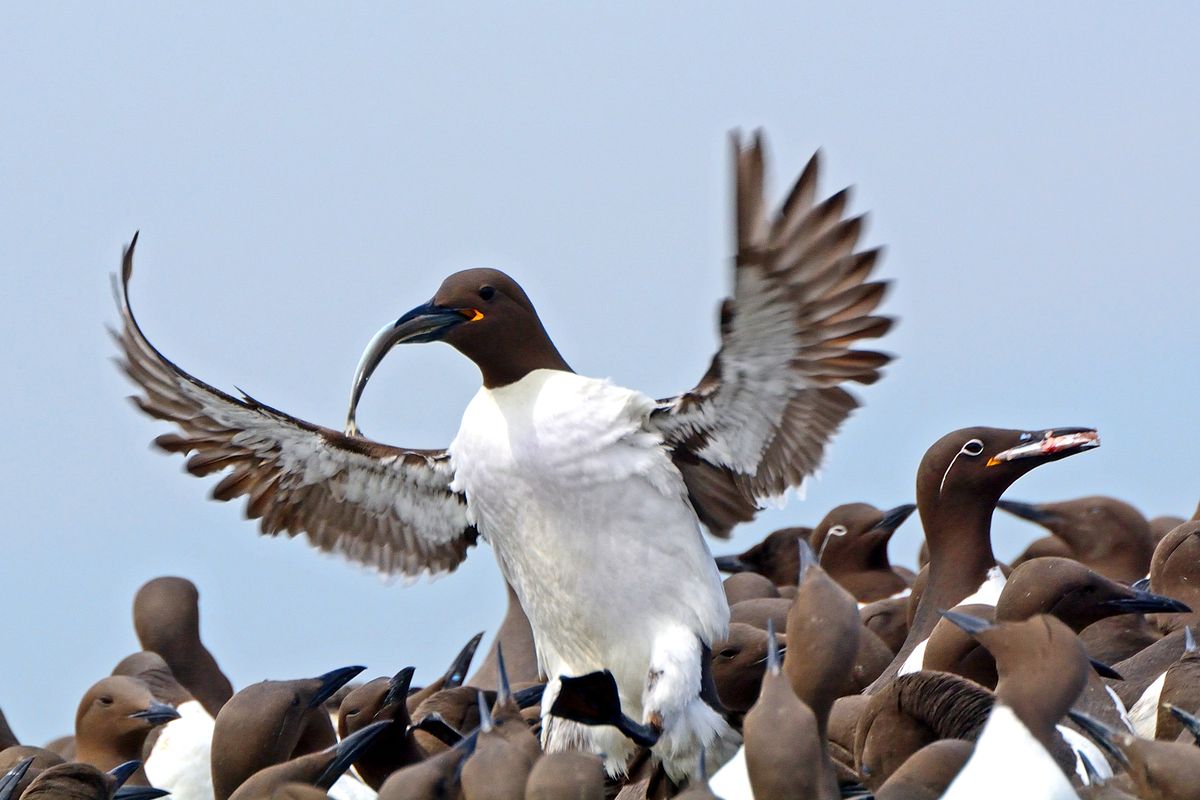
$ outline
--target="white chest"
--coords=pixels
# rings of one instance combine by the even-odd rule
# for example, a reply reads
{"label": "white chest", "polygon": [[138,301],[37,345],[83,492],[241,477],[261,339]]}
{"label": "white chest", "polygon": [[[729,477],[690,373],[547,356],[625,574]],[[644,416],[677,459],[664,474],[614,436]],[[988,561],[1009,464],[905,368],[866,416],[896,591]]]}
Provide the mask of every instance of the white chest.
{"label": "white chest", "polygon": [[643,668],[655,625],[683,624],[707,642],[724,630],[728,614],[715,565],[703,540],[680,476],[658,438],[644,424],[654,402],[642,394],[600,380],[540,369],[515,384],[495,390],[481,389],[466,409],[459,432],[449,450],[455,471],[454,488],[466,494],[469,517],[493,546],[501,568],[529,616],[543,667],[551,672],[607,668],[621,671],[621,659],[627,659],[630,676]]}

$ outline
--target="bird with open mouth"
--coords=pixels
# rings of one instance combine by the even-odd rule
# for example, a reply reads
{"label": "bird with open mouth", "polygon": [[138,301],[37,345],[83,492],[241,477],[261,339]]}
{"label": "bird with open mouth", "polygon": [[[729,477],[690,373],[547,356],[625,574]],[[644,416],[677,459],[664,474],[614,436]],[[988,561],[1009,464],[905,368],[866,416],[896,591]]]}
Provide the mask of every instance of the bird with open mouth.
{"label": "bird with open mouth", "polygon": [[[452,572],[480,535],[491,543],[503,573],[530,619],[541,673],[551,680],[543,704],[543,743],[547,750],[585,749],[605,754],[610,774],[623,772],[636,745],[618,730],[550,715],[560,677],[611,671],[620,701],[673,781],[687,778],[705,751],[712,770],[737,748],[739,737],[722,713],[708,670],[710,644],[726,634],[729,613],[716,567],[700,529],[722,537],[817,470],[829,440],[858,403],[842,384],[876,382],[890,355],[856,348],[860,341],[886,334],[894,320],[875,314],[887,283],[871,279],[880,251],[858,249],[864,219],[847,216],[848,191],[817,197],[818,158],[814,155],[776,213],[766,206],[762,137],[746,143],[734,135],[736,253],[731,293],[720,312],[720,350],[696,388],[664,400],[575,373],[550,339],[526,292],[506,273],[474,268],[448,276],[432,299],[396,319],[372,338],[356,372],[344,431],[311,424],[245,396],[233,397],[184,372],[152,346],[135,321],[128,295],[134,243],[125,251],[119,300],[124,327],[116,334],[126,372],[143,392],[134,399],[143,411],[179,429],[156,439],[159,448],[188,455],[187,469],[195,475],[226,472],[212,492],[217,500],[247,497],[246,513],[268,534],[306,534],[312,545],[393,574]],[[483,384],[464,412],[459,433],[446,450],[421,450],[384,445],[361,436],[356,417],[357,404],[375,368],[396,344],[446,341],[479,366]]]}

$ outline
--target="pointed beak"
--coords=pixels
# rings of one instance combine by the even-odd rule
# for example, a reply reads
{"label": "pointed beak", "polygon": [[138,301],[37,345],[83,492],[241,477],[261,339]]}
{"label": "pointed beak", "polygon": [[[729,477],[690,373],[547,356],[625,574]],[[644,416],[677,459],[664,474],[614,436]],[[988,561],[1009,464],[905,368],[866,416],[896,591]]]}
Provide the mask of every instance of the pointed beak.
{"label": "pointed beak", "polygon": [[1052,457],[1059,458],[1099,446],[1100,442],[1097,430],[1088,428],[1058,428],[1027,434],[1030,439],[1027,443],[1020,444],[992,456],[986,464],[990,467],[1006,462],[1035,457]]}
{"label": "pointed beak", "polygon": [[479,632],[460,651],[442,678],[443,682],[443,688],[453,688],[461,685],[465,679],[476,651],[485,633]]}
{"label": "pointed beak", "polygon": [[1067,715],[1090,738],[1115,760],[1125,768],[1129,769],[1129,760],[1118,745],[1117,733],[1102,722],[1082,712],[1070,710]]}
{"label": "pointed beak", "polygon": [[316,678],[320,685],[309,702],[309,709],[317,708],[336,693],[341,688],[356,676],[365,670],[365,666],[349,666],[330,671]]}
{"label": "pointed beak", "polygon": [[965,613],[948,610],[940,611],[940,615],[968,634],[974,636],[984,632],[994,627],[994,624],[983,619]]}
{"label": "pointed beak", "polygon": [[883,518],[875,525],[874,530],[880,530],[890,534],[895,532],[911,515],[916,509],[915,504],[904,504],[884,512]]}
{"label": "pointed beak", "polygon": [[340,741],[334,748],[334,757],[316,780],[315,785],[320,788],[328,791],[333,785],[350,767],[359,755],[379,733],[393,723],[388,720],[373,723]]}
{"label": "pointed beak", "polygon": [[1122,675],[1109,665],[1096,659],[1089,657],[1089,661],[1096,672],[1100,677],[1123,681],[1124,679]]}
{"label": "pointed beak", "polygon": [[1051,512],[1045,510],[1036,505],[1022,502],[1003,499],[997,502],[997,507],[1020,518],[1040,524],[1044,524],[1051,521],[1055,515]]}
{"label": "pointed beak", "polygon": [[27,756],[11,768],[0,780],[0,800],[10,800],[14,791],[26,774],[35,759],[35,756]]}
{"label": "pointed beak", "polygon": [[745,572],[753,571],[751,567],[741,560],[739,556],[733,555],[715,557],[716,564],[719,571],[734,574]]}
{"label": "pointed beak", "polygon": [[345,429],[345,434],[353,436],[360,435],[356,423],[356,410],[364,390],[372,374],[390,350],[398,344],[407,343],[432,342],[441,339],[449,329],[479,317],[480,313],[472,309],[459,310],[441,307],[431,301],[409,311],[395,322],[386,326],[376,333],[361,356],[355,375]]}
{"label": "pointed beak", "polygon": [[1119,609],[1125,613],[1189,613],[1192,609],[1185,604],[1172,598],[1140,590],[1131,590],[1131,596],[1107,600],[1102,605]]}
{"label": "pointed beak", "polygon": [[137,760],[131,760],[118,765],[107,773],[114,781],[117,789],[123,786],[128,779],[141,767],[142,762]]}
{"label": "pointed beak", "polygon": [[144,719],[154,726],[160,725],[180,718],[180,714],[173,706],[157,702],[151,702],[147,708],[128,715],[130,718],[139,719]]}
{"label": "pointed beak", "polygon": [[388,688],[381,705],[380,712],[398,703],[404,702],[408,696],[412,678],[415,671],[415,667],[406,667],[389,680]]}

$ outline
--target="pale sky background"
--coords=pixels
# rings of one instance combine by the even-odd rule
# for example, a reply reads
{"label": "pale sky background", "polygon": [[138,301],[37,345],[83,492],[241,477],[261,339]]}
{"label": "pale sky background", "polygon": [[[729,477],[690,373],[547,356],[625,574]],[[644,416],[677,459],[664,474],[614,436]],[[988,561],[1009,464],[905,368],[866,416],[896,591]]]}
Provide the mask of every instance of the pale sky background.
{"label": "pale sky background", "polygon": [[[117,320],[108,285],[124,241],[141,229],[133,298],[150,338],[187,370],[316,422],[340,426],[355,362],[374,331],[429,296],[448,272],[482,264],[505,269],[523,282],[564,355],[577,370],[664,396],[694,385],[715,348],[715,308],[727,285],[730,248],[728,130],[765,126],[779,193],[818,146],[826,153],[825,193],[855,183],[855,209],[871,211],[868,241],[889,246],[882,273],[896,282],[885,309],[902,321],[880,346],[900,356],[838,438],[807,500],[763,515],[714,552],[740,551],[777,526],[815,522],[834,504],[862,499],[884,507],[912,500],[914,468],[930,442],[959,426],[1097,425],[1104,447],[1024,477],[1011,496],[1035,501],[1114,493],[1150,514],[1189,514],[1200,495],[1197,265],[1200,15],[1193,4],[738,4],[737,11],[710,4],[432,4],[423,10],[279,2],[248,4],[6,4],[0,14],[0,240],[5,288],[0,306],[5,524],[0,576],[7,631],[0,704],[19,736],[34,744],[71,730],[78,697],[136,645],[128,609],[137,586],[158,574],[186,575],[201,587],[203,636],[235,684],[308,675],[359,662],[375,677],[415,663],[418,681],[435,676],[470,634],[497,626],[503,590],[490,552],[481,547],[455,575],[406,589],[296,542],[260,538],[236,505],[207,500],[212,484],[182,474],[182,461],[146,447],[165,427],[134,412],[103,326]],[[397,349],[378,371],[359,414],[368,435],[408,446],[445,446],[479,380],[472,365],[444,344]],[[1010,557],[1036,534],[1028,524],[1001,517],[994,528],[997,554]],[[896,536],[894,560],[913,564],[920,527],[914,518]]]}

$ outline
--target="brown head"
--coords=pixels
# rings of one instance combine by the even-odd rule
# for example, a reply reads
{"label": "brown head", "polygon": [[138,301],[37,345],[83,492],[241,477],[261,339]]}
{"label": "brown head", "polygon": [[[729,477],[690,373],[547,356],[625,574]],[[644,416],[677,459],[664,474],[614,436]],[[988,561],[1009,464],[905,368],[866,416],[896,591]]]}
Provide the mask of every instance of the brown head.
{"label": "brown head", "polygon": [[[927,450],[919,466],[916,483],[917,503],[930,555],[926,581],[916,602],[906,643],[883,678],[891,678],[918,643],[926,637],[938,620],[938,611],[955,606],[978,588],[996,563],[991,545],[991,519],[997,502],[1012,483],[1036,467],[1100,445],[1096,430],[1085,428],[1061,428],[1031,431],[975,427],[957,430],[942,437]],[[877,690],[882,685],[879,681],[870,689]],[[914,600],[918,593],[914,583]]]}
{"label": "brown head", "polygon": [[[37,776],[44,770],[50,767],[65,763],[64,759],[53,751],[37,747],[14,745],[0,751],[0,773],[5,776],[3,783],[13,780],[8,796],[14,800],[19,798]],[[15,773],[10,776],[9,772],[15,768]],[[0,787],[0,797],[4,794]],[[25,761],[29,762],[21,766]],[[20,774],[23,768],[24,774]]]}
{"label": "brown head", "polygon": [[1155,550],[1149,571],[1151,588],[1157,593],[1165,594],[1190,605],[1195,609],[1200,609],[1200,522],[1189,521],[1175,528],[1161,540]]}
{"label": "brown head", "polygon": [[774,531],[757,544],[738,555],[721,556],[716,558],[718,569],[728,573],[753,572],[764,576],[777,586],[795,585],[799,568],[797,553],[798,542],[802,539],[808,541],[813,529],[806,527],[788,527]]}
{"label": "brown head", "polygon": [[346,428],[348,433],[356,433],[355,412],[363,390],[372,373],[388,352],[397,344],[445,341],[471,359],[480,369],[484,386],[494,388],[514,383],[535,369],[571,370],[546,333],[534,307],[522,288],[505,273],[492,269],[468,269],[447,277],[430,301],[413,309],[377,333],[362,356],[356,373]]}
{"label": "brown head", "polygon": [[328,716],[323,707],[325,700],[361,671],[363,667],[345,667],[314,678],[282,681],[264,681],[247,687],[236,694],[224,705],[216,718],[212,739],[211,762],[215,800],[227,800],[246,779],[260,770],[313,750],[300,745],[309,728],[328,731],[314,750],[332,744],[335,738]]}
{"label": "brown head", "polygon": [[153,579],[142,586],[135,596],[133,607],[134,627],[143,650],[158,653],[170,667],[176,679],[214,716],[233,693],[231,684],[201,640],[199,626],[199,593],[193,582],[181,577],[166,576]]}
{"label": "brown head", "polygon": [[[178,718],[180,714],[171,706],[160,702],[145,683],[135,678],[126,676],[110,676],[94,684],[85,694],[78,707],[75,721],[76,759],[102,770],[109,770],[124,762],[141,759],[143,744],[152,729]],[[141,786],[147,783],[141,769],[129,782]]]}
{"label": "brown head", "polygon": [[1129,613],[1170,613],[1188,611],[1187,606],[1175,600],[1122,584],[1086,567],[1078,561],[1064,558],[1037,558],[1019,565],[1011,573],[995,609],[995,621],[1018,621],[1040,614],[1051,614],[1065,623],[1076,633],[1104,618]]}
{"label": "brown head", "polygon": [[731,711],[742,713],[748,711],[758,697],[760,685],[765,671],[768,646],[768,636],[766,630],[748,624],[735,622],[730,624],[726,639],[713,643],[711,661],[713,678],[722,704]]}
{"label": "brown head", "polygon": [[116,778],[89,764],[77,762],[69,762],[50,767],[40,772],[21,796],[33,800],[110,800],[119,784]]}
{"label": "brown head", "polygon": [[376,722],[388,720],[393,723],[372,740],[359,754],[355,763],[356,770],[366,783],[377,791],[389,775],[396,770],[420,761],[426,756],[414,738],[406,702],[409,687],[414,670],[409,666],[390,678],[377,678],[353,689],[343,698],[338,711],[338,735],[344,739]]}
{"label": "brown head", "polygon": [[1156,541],[1145,517],[1133,506],[1114,498],[1103,496],[1091,496],[1062,502],[1031,504],[1007,499],[999,501],[998,507],[1017,516],[1039,524],[1067,544],[1073,557],[1095,570],[1115,580],[1131,582],[1145,576]]}
{"label": "brown head", "polygon": [[907,582],[892,570],[887,551],[888,543],[894,533],[915,509],[915,505],[907,504],[885,511],[864,503],[852,503],[839,506],[830,511],[813,530],[810,540],[822,568],[861,602],[870,602],[888,597],[907,588]]}

